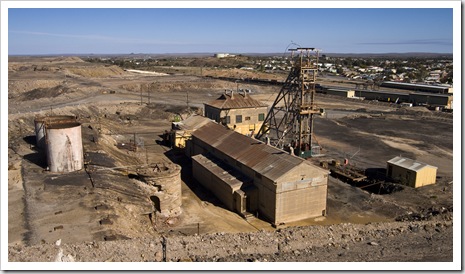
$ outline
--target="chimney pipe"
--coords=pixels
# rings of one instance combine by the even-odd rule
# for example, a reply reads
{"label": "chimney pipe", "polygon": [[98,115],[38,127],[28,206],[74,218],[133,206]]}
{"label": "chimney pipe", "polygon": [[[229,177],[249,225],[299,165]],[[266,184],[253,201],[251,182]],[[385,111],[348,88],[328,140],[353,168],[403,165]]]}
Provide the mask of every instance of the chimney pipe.
{"label": "chimney pipe", "polygon": [[290,148],[290,153],[288,154],[293,155],[295,156],[294,152],[294,148],[292,146],[288,147]]}
{"label": "chimney pipe", "polygon": [[270,145],[270,138],[268,137],[266,137],[266,144],[269,145]]}

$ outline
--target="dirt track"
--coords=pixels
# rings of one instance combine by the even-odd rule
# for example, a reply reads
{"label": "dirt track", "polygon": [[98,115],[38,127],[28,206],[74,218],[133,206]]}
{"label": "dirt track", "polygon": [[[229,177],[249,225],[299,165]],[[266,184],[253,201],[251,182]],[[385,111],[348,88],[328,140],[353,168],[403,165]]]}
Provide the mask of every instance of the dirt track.
{"label": "dirt track", "polygon": [[[64,257],[70,254],[75,261],[163,261],[159,252],[161,235],[173,242],[167,260],[222,261],[452,261],[452,226],[453,163],[452,118],[431,114],[423,109],[401,109],[317,95],[318,104],[328,112],[316,120],[315,133],[327,159],[341,159],[349,157],[351,162],[361,168],[384,169],[386,161],[400,154],[438,166],[438,184],[418,189],[408,188],[386,195],[368,192],[331,178],[328,189],[328,216],[288,224],[278,232],[264,221],[256,218],[248,222],[223,208],[213,195],[191,179],[188,160],[162,145],[160,135],[170,127],[170,120],[178,113],[185,115],[188,89],[191,110],[203,107],[203,102],[212,100],[226,89],[236,89],[236,83],[207,79],[195,76],[164,76],[142,75],[82,62],[77,59],[44,61],[10,62],[9,83],[9,168],[8,172],[9,218],[9,261],[54,261],[57,253],[56,241],[61,238]],[[33,119],[36,114],[49,114],[52,110],[54,114],[77,115],[83,126],[83,142],[85,151],[107,160],[108,166],[137,165],[145,162],[174,161],[183,166],[182,180],[183,215],[169,224],[163,223],[154,230],[144,212],[151,202],[144,195],[143,187],[120,171],[96,171],[93,176],[100,184],[94,187],[88,185],[86,173],[76,173],[66,186],[57,182],[64,179],[43,171],[44,164],[34,146]],[[129,139],[135,131],[139,133],[147,148],[147,153],[120,152],[114,145],[115,141]],[[254,97],[270,104],[280,88],[249,85]],[[101,130],[99,145],[92,142],[97,127]],[[92,208],[103,201],[109,207],[101,212]],[[98,225],[105,216],[110,216],[111,224]],[[338,231],[336,236],[327,238],[332,229]],[[122,185],[127,190],[114,194]],[[39,64],[40,70],[27,69]],[[306,235],[307,241],[294,235]],[[212,250],[207,254],[200,251],[206,249]]]}

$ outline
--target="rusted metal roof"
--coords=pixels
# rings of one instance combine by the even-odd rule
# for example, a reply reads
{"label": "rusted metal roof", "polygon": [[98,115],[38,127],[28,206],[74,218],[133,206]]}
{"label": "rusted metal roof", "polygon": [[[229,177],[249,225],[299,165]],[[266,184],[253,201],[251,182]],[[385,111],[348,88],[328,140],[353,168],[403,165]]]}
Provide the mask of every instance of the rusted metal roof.
{"label": "rusted metal roof", "polygon": [[219,142],[220,144],[222,140],[234,132],[230,130],[227,130],[224,126],[214,123],[209,123],[193,132],[192,135],[193,136],[199,139],[213,147],[217,148],[216,147]]}
{"label": "rusted metal roof", "polygon": [[247,185],[251,182],[250,178],[245,177],[244,175],[237,171],[233,169],[228,167],[215,158],[208,155],[204,155],[198,154],[200,155],[193,156],[192,159],[209,171],[216,175],[219,178],[230,186],[233,191],[240,189],[243,185]]}
{"label": "rusted metal roof", "polygon": [[268,178],[273,181],[275,181],[293,169],[302,164],[307,165],[309,169],[314,169],[316,173],[328,173],[326,171],[309,163],[309,162],[299,157],[291,155],[283,150],[267,145],[260,141],[235,132],[215,123],[211,123],[204,126],[195,131],[192,135],[212,147],[242,164],[249,167],[256,172]]}
{"label": "rusted metal roof", "polygon": [[220,109],[231,109],[250,108],[263,107],[267,107],[267,105],[259,101],[252,98],[249,94],[245,93],[235,93],[231,92],[230,94],[225,93],[215,100],[204,104]]}

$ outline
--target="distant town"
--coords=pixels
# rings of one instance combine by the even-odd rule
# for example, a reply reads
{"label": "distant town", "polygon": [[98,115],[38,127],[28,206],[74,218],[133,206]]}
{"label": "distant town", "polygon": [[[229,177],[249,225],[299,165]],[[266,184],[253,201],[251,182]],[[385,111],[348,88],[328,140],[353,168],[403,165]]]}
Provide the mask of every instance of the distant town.
{"label": "distant town", "polygon": [[[318,64],[319,72],[325,75],[341,76],[355,80],[359,79],[377,82],[386,81],[392,81],[410,83],[440,85],[453,85],[453,60],[451,54],[409,54],[361,55],[347,55],[351,57],[340,57],[334,53],[337,57],[321,54]],[[289,54],[268,56],[251,56],[238,54],[218,53],[211,56],[210,60],[204,58],[200,59],[187,56],[183,57],[161,55],[157,56],[136,54],[105,57],[87,56],[86,61],[114,64],[126,69],[154,70],[161,67],[172,66],[185,66],[221,69],[234,68],[244,70],[269,73],[286,74],[292,67]]]}

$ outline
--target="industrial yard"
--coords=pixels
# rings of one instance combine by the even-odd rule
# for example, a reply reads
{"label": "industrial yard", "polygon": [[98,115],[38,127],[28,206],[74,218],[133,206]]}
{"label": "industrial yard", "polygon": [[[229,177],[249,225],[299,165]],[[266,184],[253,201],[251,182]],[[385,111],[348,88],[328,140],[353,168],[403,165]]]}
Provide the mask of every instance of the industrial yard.
{"label": "industrial yard", "polygon": [[[321,92],[316,93],[312,103],[322,110],[313,119],[314,142],[318,144],[319,156],[303,159],[244,135],[258,133],[259,127],[223,127],[211,120],[192,130],[192,140],[178,148],[165,137],[176,124],[204,114],[204,105],[217,106],[214,100],[253,97],[255,107],[272,106],[282,87],[274,82],[230,80],[246,77],[284,81],[286,75],[259,73],[238,76],[239,69],[204,69],[167,66],[157,72],[145,73],[135,70],[125,70],[115,65],[84,61],[77,57],[10,57],[8,68],[8,260],[14,262],[37,261],[208,261],[453,261],[453,114],[429,109],[421,105],[408,107],[381,100],[363,100]],[[397,157],[412,159],[428,167],[434,166],[433,183],[419,187],[394,183],[386,178],[388,161]],[[321,77],[316,82],[325,86],[353,87],[352,83]],[[208,184],[235,179],[230,188],[220,190]],[[363,174],[346,177],[349,168]],[[48,139],[39,142],[38,132],[44,132]],[[282,190],[264,195],[273,185]],[[216,174],[231,177],[203,180]],[[62,139],[65,131],[76,139]],[[46,117],[59,117],[59,124]],[[342,175],[338,177],[336,167],[341,167]],[[253,113],[263,121],[262,112]],[[236,168],[230,169],[220,158]]]}

